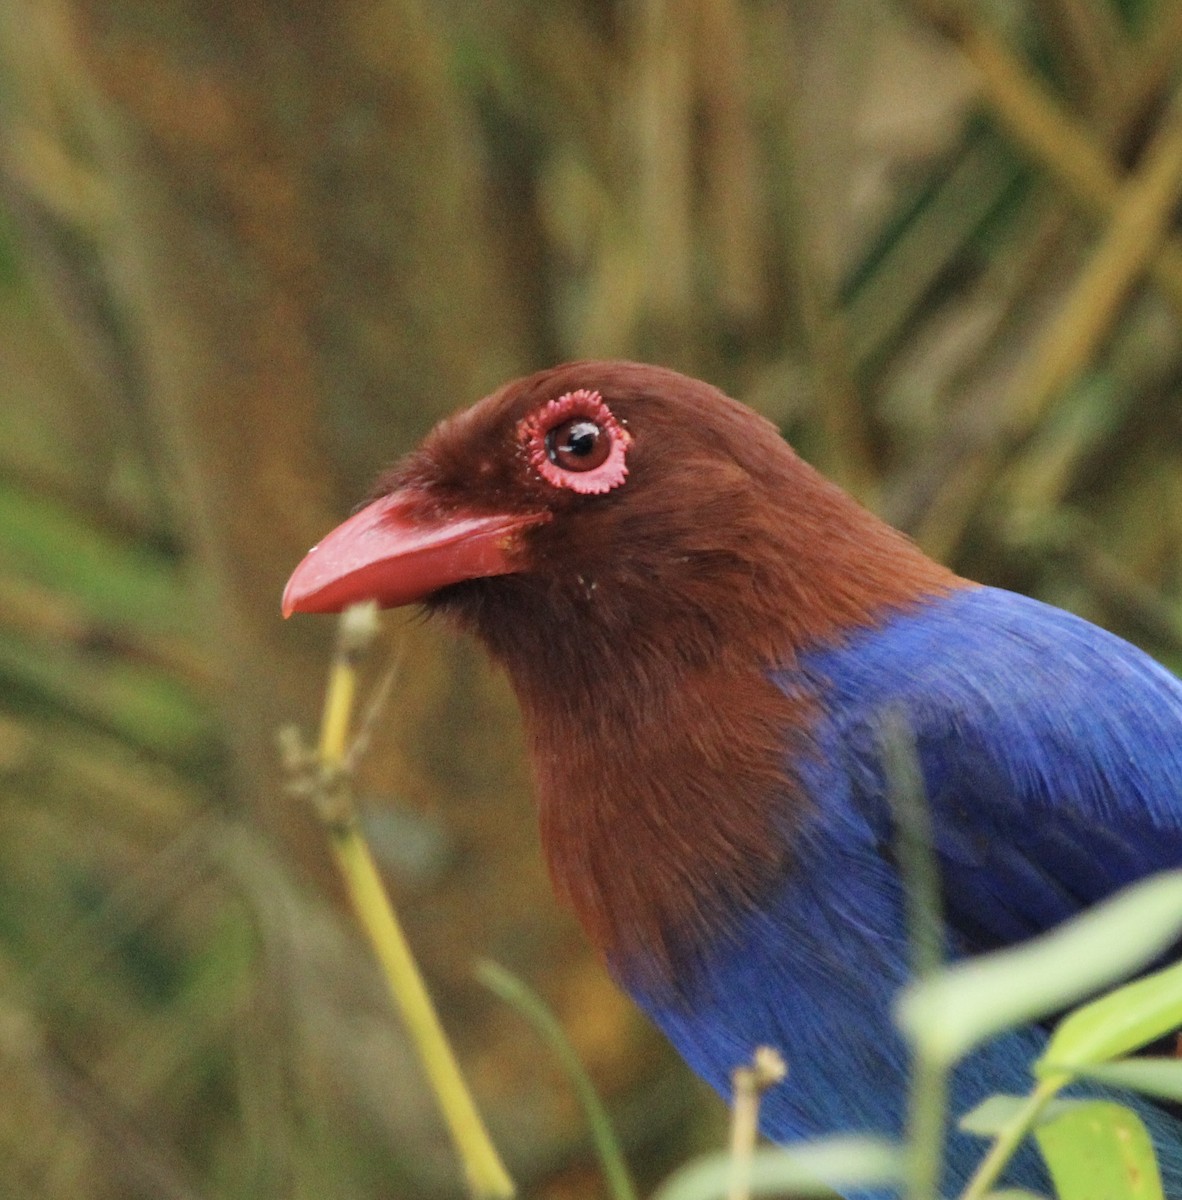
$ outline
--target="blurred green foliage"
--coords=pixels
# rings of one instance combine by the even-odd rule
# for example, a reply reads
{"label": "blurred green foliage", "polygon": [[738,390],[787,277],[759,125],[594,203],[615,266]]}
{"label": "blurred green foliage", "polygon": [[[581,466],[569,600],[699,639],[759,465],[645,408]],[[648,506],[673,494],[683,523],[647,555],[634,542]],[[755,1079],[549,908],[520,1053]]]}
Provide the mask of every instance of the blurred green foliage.
{"label": "blurred green foliage", "polygon": [[[1182,428],[1178,416],[1182,276],[1174,217],[1182,184],[1174,93],[1182,30],[1177,0],[1003,2],[814,0],[427,5],[409,0],[337,0],[318,6],[16,0],[0,12],[0,380],[0,1186],[15,1196],[454,1195],[456,1171],[366,960],[329,902],[315,826],[282,797],[271,739],[281,723],[315,723],[326,633],[276,619],[284,573],[390,460],[439,417],[515,374],[564,358],[617,355],[662,361],[708,378],[774,418],[804,454],[965,574],[1035,594],[1113,628],[1182,670]],[[414,625],[399,626],[404,680],[363,781],[375,839],[497,1136],[530,1195],[596,1195],[589,1141],[563,1075],[469,976],[474,958],[488,953],[530,979],[559,1015],[612,1111],[643,1186],[718,1133],[720,1114],[615,994],[549,899],[534,846],[511,704],[471,650]]]}

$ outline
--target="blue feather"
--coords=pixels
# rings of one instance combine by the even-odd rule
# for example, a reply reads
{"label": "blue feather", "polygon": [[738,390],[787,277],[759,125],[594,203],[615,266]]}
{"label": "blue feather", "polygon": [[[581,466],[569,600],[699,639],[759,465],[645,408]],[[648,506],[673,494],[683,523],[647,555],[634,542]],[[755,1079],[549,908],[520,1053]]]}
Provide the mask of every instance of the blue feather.
{"label": "blue feather", "polygon": [[[942,875],[951,954],[960,955],[995,948],[1043,931],[1145,874],[1182,864],[1182,684],[1138,649],[1070,614],[1004,591],[971,587],[802,657],[794,668],[774,674],[781,689],[818,696],[821,707],[810,750],[791,765],[815,805],[812,816],[794,833],[793,868],[774,897],[717,950],[676,999],[639,992],[636,997],[696,1071],[727,1096],[731,1070],[763,1042],[778,1047],[789,1061],[789,1080],[769,1094],[764,1109],[764,1132],[781,1141],[847,1130],[899,1136],[904,1119],[908,1054],[889,1016],[894,997],[907,978],[908,954],[900,883],[891,860],[891,820],[878,748],[880,714],[888,707],[905,714],[916,739]],[[1032,1027],[1000,1037],[960,1064],[952,1083],[953,1113],[962,1113],[990,1093],[1026,1091],[1046,1031]],[[1150,1105],[1138,1105],[1154,1133],[1169,1193],[1182,1192],[1182,1128]],[[945,1186],[961,1188],[981,1156],[981,1142],[955,1133],[949,1139]],[[1046,1179],[1032,1151],[1014,1162],[1010,1182],[1045,1189]]]}
{"label": "blue feather", "polygon": [[850,779],[858,808],[884,837],[890,822],[876,748],[875,714],[890,706],[902,711],[916,736],[951,920],[967,951],[985,949],[1042,931],[1140,876],[1182,864],[1182,682],[1127,642],[1068,613],[1008,592],[983,587],[959,592],[876,630],[858,632],[843,647],[807,656],[801,667],[823,697],[828,717],[818,734],[835,769]]}

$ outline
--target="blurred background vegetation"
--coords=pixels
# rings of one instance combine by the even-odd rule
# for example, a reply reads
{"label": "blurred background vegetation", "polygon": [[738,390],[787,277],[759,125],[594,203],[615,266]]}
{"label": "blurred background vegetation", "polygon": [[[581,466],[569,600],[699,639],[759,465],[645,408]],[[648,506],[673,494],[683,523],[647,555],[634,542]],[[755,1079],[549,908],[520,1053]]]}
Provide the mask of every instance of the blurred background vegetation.
{"label": "blurred background vegetation", "polygon": [[[461,1188],[443,1133],[361,943],[343,916],[318,829],[281,787],[273,742],[282,724],[316,724],[332,623],[278,620],[278,594],[296,561],[436,419],[514,375],[581,355],[642,357],[705,377],[774,418],[805,455],[965,574],[1035,594],[1107,625],[1182,669],[1182,244],[1173,227],[1182,181],[1182,119],[1172,95],[1182,44],[1181,0],[745,0],[490,0],[476,5],[408,0],[4,0],[0,19],[0,1190],[16,1197],[451,1197]],[[553,1005],[609,1102],[643,1180],[717,1137],[721,1112],[617,994],[547,892],[510,696],[472,646],[395,613],[384,637],[401,673],[361,782],[370,834],[497,1139],[529,1196],[577,1199],[600,1191],[571,1090],[532,1032],[472,980],[473,959],[489,955],[530,979]]]}

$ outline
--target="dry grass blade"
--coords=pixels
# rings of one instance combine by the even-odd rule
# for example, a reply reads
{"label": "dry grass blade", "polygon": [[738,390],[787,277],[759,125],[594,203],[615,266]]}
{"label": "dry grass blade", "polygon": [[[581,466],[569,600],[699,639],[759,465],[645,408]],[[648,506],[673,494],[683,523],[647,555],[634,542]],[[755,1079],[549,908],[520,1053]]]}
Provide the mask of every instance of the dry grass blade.
{"label": "dry grass blade", "polygon": [[1034,425],[1051,396],[1068,383],[1095,353],[1134,283],[1157,251],[1182,187],[1182,114],[1174,108],[1146,151],[1144,164],[1125,187],[1107,232],[1035,355],[1029,371],[1018,381],[1012,414],[1020,430]]}
{"label": "dry grass blade", "polygon": [[1007,422],[1001,436],[969,465],[969,469],[949,481],[918,535],[931,554],[949,556],[997,473],[1030,433],[1057,395],[1072,381],[1097,352],[1117,316],[1129,290],[1159,244],[1182,188],[1182,115],[1174,107],[1147,152],[1145,164],[1127,186],[1107,232],[1078,279],[1064,305],[1009,390],[1009,398],[1004,407]]}
{"label": "dry grass blade", "polygon": [[[164,1200],[201,1200],[204,1195],[188,1164],[144,1130],[144,1122],[115,1101],[108,1089],[97,1087],[90,1079],[61,1057],[40,1032],[29,1027],[21,1014],[0,1010],[0,1053],[7,1061],[7,1068],[31,1069],[58,1102],[63,1112],[86,1129],[89,1138],[93,1140],[99,1162],[129,1195],[150,1195]],[[38,1185],[45,1185],[45,1177],[39,1172]]]}
{"label": "dry grass blade", "polygon": [[1106,0],[1045,0],[1034,9],[1036,18],[1044,24],[1052,50],[1063,64],[1064,72],[1070,81],[1071,93],[1089,113],[1109,112],[1121,88],[1121,80],[1128,65],[1128,51],[1113,8]]}
{"label": "dry grass blade", "polygon": [[852,355],[846,319],[840,310],[833,281],[827,278],[820,249],[816,219],[809,198],[816,193],[802,175],[807,159],[799,152],[802,135],[798,113],[802,99],[797,60],[798,50],[786,21],[779,20],[768,31],[777,62],[785,75],[784,102],[775,109],[776,130],[771,147],[774,164],[776,217],[786,253],[787,282],[800,319],[800,329],[814,382],[814,410],[826,437],[826,471],[871,507],[877,501],[877,481],[868,420],[854,375]]}
{"label": "dry grass blade", "polygon": [[[928,0],[920,0],[910,6],[939,23],[979,71],[991,109],[1020,147],[1068,189],[1073,198],[1095,217],[1109,217],[1120,200],[1121,174],[1109,156],[1088,130],[1077,123],[1047,89],[1037,82],[996,34],[960,6],[935,5]],[[1171,237],[1147,266],[1178,311],[1182,314],[1182,243]]]}
{"label": "dry grass blade", "polygon": [[763,267],[764,222],[760,202],[756,138],[750,111],[747,39],[743,7],[735,0],[699,0],[699,32],[696,48],[696,84],[704,114],[703,153],[703,178],[705,213],[716,264],[716,305],[724,319],[741,328],[758,318],[767,303],[767,283]]}
{"label": "dry grass blade", "polygon": [[687,351],[690,332],[693,285],[693,162],[693,83],[690,71],[692,24],[666,0],[640,0],[633,15],[635,101],[631,113],[639,171],[636,177],[637,248],[643,261],[642,275],[645,297],[642,319],[651,320],[658,343],[667,340],[674,353]]}
{"label": "dry grass blade", "polygon": [[1114,141],[1119,142],[1124,133],[1139,121],[1165,90],[1182,57],[1182,4],[1175,0],[1169,0],[1154,14],[1152,26],[1137,47],[1136,60],[1117,95],[1111,113],[1100,115],[1101,124],[1107,123],[1115,133]]}

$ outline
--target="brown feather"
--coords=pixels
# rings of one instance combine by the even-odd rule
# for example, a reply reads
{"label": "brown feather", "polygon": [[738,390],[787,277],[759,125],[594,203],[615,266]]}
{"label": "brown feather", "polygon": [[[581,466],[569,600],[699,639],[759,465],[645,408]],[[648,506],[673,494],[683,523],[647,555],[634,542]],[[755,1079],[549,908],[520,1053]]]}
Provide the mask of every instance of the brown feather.
{"label": "brown feather", "polygon": [[[710,386],[663,369],[618,362],[569,364],[513,383],[438,428],[417,453],[383,481],[382,488],[410,486],[422,491],[435,511],[549,507],[554,518],[528,531],[525,572],[454,585],[430,602],[474,630],[509,671],[528,725],[544,847],[557,888],[568,898],[592,940],[620,973],[659,986],[708,948],[789,869],[791,830],[808,812],[789,761],[808,752],[813,695],[787,696],[768,679],[768,668],[790,666],[802,648],[839,641],[848,632],[964,583],[797,458],[772,425]],[[548,486],[526,467],[514,439],[515,423],[542,404],[578,387],[596,390],[632,436],[626,483],[606,495],[588,496]]]}

